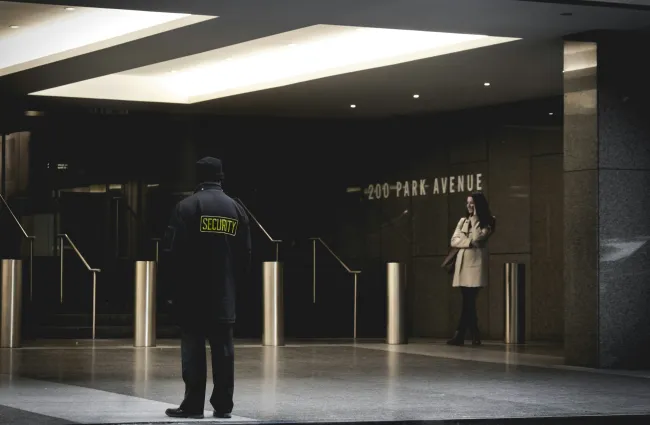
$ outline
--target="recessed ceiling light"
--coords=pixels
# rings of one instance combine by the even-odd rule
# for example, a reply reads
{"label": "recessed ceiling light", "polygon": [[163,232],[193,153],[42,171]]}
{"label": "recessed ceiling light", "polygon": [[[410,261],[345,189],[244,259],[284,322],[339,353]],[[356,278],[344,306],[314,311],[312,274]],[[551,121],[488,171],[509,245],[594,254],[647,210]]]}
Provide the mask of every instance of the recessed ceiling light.
{"label": "recessed ceiling light", "polygon": [[355,104],[351,104],[350,107],[354,109],[355,107],[356,109],[356,105]]}
{"label": "recessed ceiling light", "polygon": [[[312,80],[398,64],[509,42],[517,39],[480,35],[372,28],[357,31],[358,27],[331,25],[315,25],[292,31],[217,49],[161,63],[82,81],[33,93],[32,95],[183,104],[190,104],[289,85]],[[180,71],[173,75],[164,72],[174,68]],[[299,48],[289,48],[294,44]],[[230,56],[233,61],[225,61]]]}
{"label": "recessed ceiling light", "polygon": [[549,115],[552,116],[555,114],[553,112],[549,112]]}
{"label": "recessed ceiling light", "polygon": [[21,28],[17,25],[12,25],[8,28],[12,29],[16,29]]}
{"label": "recessed ceiling light", "polygon": [[65,10],[68,11],[74,11],[77,10],[73,7],[66,7]]}
{"label": "recessed ceiling light", "polygon": [[491,83],[489,82],[485,82],[484,85],[485,86],[487,87],[491,85]]}
{"label": "recessed ceiling light", "polygon": [[420,95],[418,94],[414,94],[413,97],[414,98],[416,99],[420,97]]}

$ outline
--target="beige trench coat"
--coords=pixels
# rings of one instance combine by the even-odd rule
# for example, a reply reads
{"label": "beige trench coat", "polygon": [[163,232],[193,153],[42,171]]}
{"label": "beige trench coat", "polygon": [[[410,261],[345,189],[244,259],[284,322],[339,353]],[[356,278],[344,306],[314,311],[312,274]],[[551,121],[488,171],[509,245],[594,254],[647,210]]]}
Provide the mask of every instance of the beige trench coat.
{"label": "beige trench coat", "polygon": [[[468,219],[462,218],[458,223],[454,233],[451,239],[451,248],[460,248],[456,260],[453,281],[453,287],[484,287],[488,285],[489,263],[488,251],[486,244],[491,232],[490,228],[481,229],[478,224],[478,220],[474,215]],[[473,242],[480,242],[480,247],[476,248],[469,245]]]}

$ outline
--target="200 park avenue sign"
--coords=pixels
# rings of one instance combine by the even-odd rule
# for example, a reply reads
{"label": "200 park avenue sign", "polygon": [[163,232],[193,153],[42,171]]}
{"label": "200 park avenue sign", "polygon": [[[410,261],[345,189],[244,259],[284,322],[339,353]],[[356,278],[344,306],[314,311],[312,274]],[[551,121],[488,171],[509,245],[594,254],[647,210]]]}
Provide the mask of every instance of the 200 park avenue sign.
{"label": "200 park avenue sign", "polygon": [[403,197],[409,197],[433,195],[441,195],[467,192],[469,193],[483,190],[483,177],[482,173],[474,173],[476,174],[459,175],[434,178],[432,182],[427,179],[421,179],[401,181],[394,183],[376,183],[368,185],[363,191],[368,200],[373,200],[386,199],[394,196],[398,198]]}

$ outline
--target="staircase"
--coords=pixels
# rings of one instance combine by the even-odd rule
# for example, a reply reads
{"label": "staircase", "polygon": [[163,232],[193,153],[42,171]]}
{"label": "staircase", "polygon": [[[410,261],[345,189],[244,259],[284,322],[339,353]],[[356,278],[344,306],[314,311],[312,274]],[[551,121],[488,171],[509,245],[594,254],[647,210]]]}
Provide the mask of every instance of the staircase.
{"label": "staircase", "polygon": [[[27,339],[92,339],[92,276],[76,257],[66,252],[64,258],[63,302],[61,302],[60,265],[60,257],[36,257],[34,268],[34,299],[30,302],[28,281],[24,282],[23,302],[24,334]],[[116,339],[133,338],[134,308],[134,260],[120,259],[112,262],[98,274],[97,282],[96,315],[96,339]],[[157,338],[179,338],[180,333],[174,322],[171,312],[165,309],[163,297],[159,295],[157,317]]]}

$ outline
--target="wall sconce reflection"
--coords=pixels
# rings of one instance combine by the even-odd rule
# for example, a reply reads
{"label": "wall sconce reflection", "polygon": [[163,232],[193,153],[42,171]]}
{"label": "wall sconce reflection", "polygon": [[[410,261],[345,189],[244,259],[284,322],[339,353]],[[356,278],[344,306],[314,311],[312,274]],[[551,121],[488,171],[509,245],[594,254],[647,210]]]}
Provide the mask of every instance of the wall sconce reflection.
{"label": "wall sconce reflection", "polygon": [[17,374],[19,371],[19,353],[12,349],[0,349],[0,374],[9,376],[9,381],[11,381],[15,371]]}
{"label": "wall sconce reflection", "polygon": [[386,371],[387,369],[386,397],[385,401],[388,406],[395,406],[399,401],[398,390],[399,392],[399,382],[401,373],[400,352],[399,348],[394,346],[389,346],[386,355]]}
{"label": "wall sconce reflection", "polygon": [[606,239],[602,241],[601,246],[600,262],[614,262],[626,259],[631,256],[645,245],[650,239],[648,236],[636,237],[638,238],[624,239],[617,238],[613,239]]}
{"label": "wall sconce reflection", "polygon": [[151,349],[146,347],[134,349],[135,356],[134,367],[134,389],[137,396],[144,397],[149,396],[151,371],[150,353]]}

